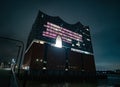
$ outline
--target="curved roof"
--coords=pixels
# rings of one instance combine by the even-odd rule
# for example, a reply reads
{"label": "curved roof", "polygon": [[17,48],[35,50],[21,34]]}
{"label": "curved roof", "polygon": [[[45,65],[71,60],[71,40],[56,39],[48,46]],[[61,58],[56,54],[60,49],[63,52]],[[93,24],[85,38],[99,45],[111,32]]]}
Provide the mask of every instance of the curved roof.
{"label": "curved roof", "polygon": [[39,10],[38,16],[39,14],[43,14],[54,19],[61,21],[61,23],[64,23],[66,25],[75,27],[76,26],[83,26],[83,24],[79,21],[74,24],[71,24],[66,22],[61,18],[58,16],[53,16],[47,15],[47,14],[42,12],[42,11]]}

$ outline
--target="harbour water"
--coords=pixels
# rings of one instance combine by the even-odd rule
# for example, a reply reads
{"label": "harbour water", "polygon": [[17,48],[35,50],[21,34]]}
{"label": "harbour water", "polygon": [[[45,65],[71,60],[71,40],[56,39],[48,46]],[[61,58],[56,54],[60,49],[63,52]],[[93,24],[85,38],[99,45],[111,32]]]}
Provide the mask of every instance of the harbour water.
{"label": "harbour water", "polygon": [[109,74],[107,79],[105,79],[97,80],[97,81],[93,83],[94,82],[90,83],[92,82],[78,82],[80,81],[74,82],[76,81],[72,82],[59,82],[55,83],[57,82],[51,82],[53,83],[49,82],[41,82],[37,81],[33,82],[34,81],[28,81],[26,85],[26,87],[120,87],[120,75],[115,75]]}
{"label": "harbour water", "polygon": [[108,78],[103,80],[98,80],[98,84],[97,87],[120,87],[120,75],[110,74],[108,74]]}

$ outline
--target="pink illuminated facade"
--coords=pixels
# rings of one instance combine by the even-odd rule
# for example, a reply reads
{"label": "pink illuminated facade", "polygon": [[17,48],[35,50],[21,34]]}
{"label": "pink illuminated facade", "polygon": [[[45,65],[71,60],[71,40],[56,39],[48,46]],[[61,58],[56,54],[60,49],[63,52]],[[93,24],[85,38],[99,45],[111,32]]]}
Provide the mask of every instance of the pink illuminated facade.
{"label": "pink illuminated facade", "polygon": [[48,24],[43,26],[46,27],[46,31],[43,31],[43,36],[50,37],[50,38],[54,38],[55,39],[59,34],[62,38],[62,40],[68,43],[72,44],[72,40],[81,41],[82,43],[82,35],[79,34],[71,31],[69,30],[54,24],[49,22],[46,23]]}

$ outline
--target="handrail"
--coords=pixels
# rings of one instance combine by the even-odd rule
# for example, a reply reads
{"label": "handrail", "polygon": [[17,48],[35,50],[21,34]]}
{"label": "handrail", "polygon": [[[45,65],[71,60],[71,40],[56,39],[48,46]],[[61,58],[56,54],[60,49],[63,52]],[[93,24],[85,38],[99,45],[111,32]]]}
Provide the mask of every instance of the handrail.
{"label": "handrail", "polygon": [[10,87],[20,87],[18,85],[18,81],[16,77],[15,73],[12,67],[11,66],[12,75],[11,76],[10,83]]}
{"label": "handrail", "polygon": [[18,74],[19,76],[21,65],[23,55],[24,47],[24,42],[16,39],[5,37],[0,36],[0,38],[10,40],[14,41],[19,42],[22,44],[22,49],[19,62],[18,67]]}

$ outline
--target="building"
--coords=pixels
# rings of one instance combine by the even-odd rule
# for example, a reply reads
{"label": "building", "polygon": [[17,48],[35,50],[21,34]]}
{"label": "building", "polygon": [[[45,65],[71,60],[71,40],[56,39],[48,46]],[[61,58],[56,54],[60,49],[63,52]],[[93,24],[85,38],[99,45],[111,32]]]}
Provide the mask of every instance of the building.
{"label": "building", "polygon": [[29,35],[27,43],[27,46],[23,63],[23,69],[26,69],[32,71],[30,72],[36,71],[34,72],[40,71],[38,72],[46,71],[48,75],[64,75],[64,73],[68,72],[69,75],[83,75],[80,73],[86,73],[86,77],[88,75],[94,76],[96,72],[94,58],[91,40],[90,31],[89,27],[83,25],[79,22],[75,24],[69,24],[65,22],[59,17],[58,16],[54,17],[48,15],[40,11],[39,11],[38,15],[32,27],[32,29]]}

